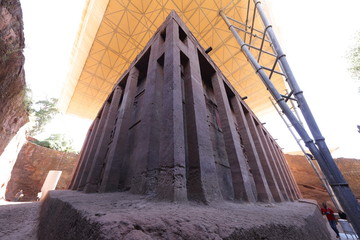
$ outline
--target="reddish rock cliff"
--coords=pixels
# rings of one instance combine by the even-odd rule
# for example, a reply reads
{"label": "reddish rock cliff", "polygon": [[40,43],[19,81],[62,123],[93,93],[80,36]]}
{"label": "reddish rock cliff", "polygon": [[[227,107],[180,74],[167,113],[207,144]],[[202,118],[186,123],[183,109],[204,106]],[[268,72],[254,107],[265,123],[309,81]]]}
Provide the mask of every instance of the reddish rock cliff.
{"label": "reddish rock cliff", "polygon": [[28,117],[24,109],[23,100],[24,88],[25,84],[23,67],[24,61],[24,57],[22,52],[24,47],[24,41],[22,15],[22,13],[19,0],[12,0],[2,1],[0,0],[0,156],[6,146],[22,125],[23,126],[28,121]]}
{"label": "reddish rock cliff", "polygon": [[50,170],[59,170],[63,172],[57,186],[57,189],[67,189],[67,187],[71,178],[72,172],[78,158],[77,154],[62,152],[36,145],[28,141],[23,147],[18,156],[18,158],[11,174],[11,178],[7,186],[6,199],[12,200],[19,188],[23,190],[25,195],[22,201],[31,201],[36,199],[37,194],[40,190],[44,182],[47,175]]}
{"label": "reddish rock cliff", "polygon": [[340,158],[336,159],[335,160],[337,165],[347,181],[348,181],[349,185],[357,199],[360,199],[360,161],[359,159]]}
{"label": "reddish rock cliff", "polygon": [[[302,194],[304,198],[314,199],[320,204],[326,201],[330,202],[331,201],[329,196],[315,172],[304,156],[296,155],[289,155],[285,155],[291,169]],[[360,160],[354,159],[339,158],[334,160],[345,178],[348,182],[356,198],[360,199]]]}

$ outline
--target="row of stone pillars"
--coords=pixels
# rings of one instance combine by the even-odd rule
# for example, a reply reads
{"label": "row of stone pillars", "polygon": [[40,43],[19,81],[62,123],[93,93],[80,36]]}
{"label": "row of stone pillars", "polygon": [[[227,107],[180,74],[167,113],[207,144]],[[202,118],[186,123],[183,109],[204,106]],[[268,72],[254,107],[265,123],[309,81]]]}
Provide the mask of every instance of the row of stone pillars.
{"label": "row of stone pillars", "polygon": [[69,189],[87,192],[129,191],[136,194],[144,194],[159,199],[174,201],[192,200],[206,202],[224,199],[253,202],[278,202],[299,199],[300,193],[279,146],[214,64],[175,12],[172,12],[147,45],[144,50],[120,79],[100,111],[89,130]]}

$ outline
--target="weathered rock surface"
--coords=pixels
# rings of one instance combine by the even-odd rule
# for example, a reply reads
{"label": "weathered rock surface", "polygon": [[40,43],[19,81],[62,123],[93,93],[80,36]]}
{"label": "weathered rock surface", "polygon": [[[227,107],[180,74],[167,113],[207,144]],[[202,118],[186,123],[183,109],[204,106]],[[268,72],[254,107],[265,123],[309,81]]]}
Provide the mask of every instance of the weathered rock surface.
{"label": "weathered rock surface", "polygon": [[37,194],[40,190],[45,180],[47,175],[50,170],[59,170],[63,172],[57,186],[57,189],[67,189],[73,170],[78,158],[77,154],[62,152],[47,148],[28,142],[23,147],[18,156],[18,158],[13,168],[10,181],[8,183],[6,194],[6,199],[11,200],[20,189],[24,190],[24,196],[21,201],[31,201],[36,199]]}
{"label": "weathered rock surface", "polygon": [[43,203],[40,213],[40,219],[38,235],[39,239],[118,239],[122,240],[141,239],[184,239],[188,240],[211,239],[274,239],[279,240],[304,239],[325,240],[331,238],[326,226],[326,222],[322,217],[317,206],[309,203],[293,202],[287,202],[276,204],[242,204],[226,202],[216,203],[209,206],[197,204],[193,202],[177,203],[150,201],[143,196],[126,193],[86,194],[75,191],[51,191]]}
{"label": "weathered rock surface", "polygon": [[4,150],[8,143],[21,127],[29,120],[23,104],[23,100],[25,81],[23,66],[24,64],[24,58],[23,54],[24,42],[23,28],[22,13],[19,0],[2,0],[0,3],[0,155]]}
{"label": "weathered rock surface", "polygon": [[357,199],[360,199],[360,160],[358,159],[343,158],[339,158],[334,160],[345,178],[349,184],[349,185]]}
{"label": "weathered rock surface", "polygon": [[38,223],[40,206],[40,202],[24,203],[12,203],[0,202],[0,240],[36,240],[37,229]]}
{"label": "weathered rock surface", "polygon": [[0,178],[0,199],[5,199],[5,194],[7,187],[7,185],[9,181],[11,176],[11,172],[16,162],[18,155],[26,141],[26,131],[27,127],[26,124],[25,124],[12,139],[6,147],[2,154],[0,156],[0,167],[1,171]]}
{"label": "weathered rock surface", "polygon": [[[320,204],[327,201],[330,205],[331,200],[329,196],[315,172],[304,156],[296,155],[292,155],[286,154],[285,156],[291,170],[292,171],[296,181],[304,198],[314,199]],[[339,158],[334,160],[347,181],[350,187],[357,199],[360,199],[360,160],[356,159]]]}

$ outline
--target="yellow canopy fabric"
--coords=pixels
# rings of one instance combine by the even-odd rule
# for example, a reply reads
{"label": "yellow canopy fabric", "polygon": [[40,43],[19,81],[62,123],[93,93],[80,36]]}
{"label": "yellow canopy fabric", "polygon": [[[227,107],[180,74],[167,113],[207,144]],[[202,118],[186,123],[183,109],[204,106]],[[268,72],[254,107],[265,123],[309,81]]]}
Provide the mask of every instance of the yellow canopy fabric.
{"label": "yellow canopy fabric", "polygon": [[[258,115],[272,107],[268,98],[269,94],[245,57],[232,34],[219,14],[219,10],[224,10],[227,16],[238,20],[251,26],[253,19],[253,4],[248,8],[248,1],[214,0],[157,0],[153,1],[143,0],[104,0],[100,1],[89,0],[83,17],[83,21],[79,36],[73,52],[72,67],[61,97],[61,108],[67,112],[86,118],[94,118],[108,95],[121,75],[128,67],[172,10],[175,10],[188,27],[195,37],[205,49],[211,46],[213,50],[209,53],[210,56],[241,96],[248,96],[247,102],[251,109]],[[262,34],[254,31],[252,36],[239,31],[240,36],[248,41],[259,48],[262,40]],[[274,57],[263,53],[260,60],[261,65],[271,68],[274,62]],[[285,89],[284,81],[280,75],[274,75],[271,80],[280,89]],[[263,29],[259,16],[255,16],[254,25],[256,29]],[[265,41],[264,50],[272,53],[270,44]],[[252,49],[254,56],[258,56],[258,51]]]}

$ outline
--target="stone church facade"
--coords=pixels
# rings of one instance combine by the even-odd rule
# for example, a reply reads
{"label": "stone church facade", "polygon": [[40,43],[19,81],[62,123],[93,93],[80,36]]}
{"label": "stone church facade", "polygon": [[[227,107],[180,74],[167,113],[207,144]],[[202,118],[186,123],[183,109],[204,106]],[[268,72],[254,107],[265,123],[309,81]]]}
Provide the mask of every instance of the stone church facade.
{"label": "stone church facade", "polygon": [[240,97],[175,12],[172,12],[144,49],[121,77],[101,109],[89,130],[75,171],[70,185],[70,189],[83,191],[87,193],[98,192],[127,191],[169,201],[193,201],[208,202],[220,200],[229,200],[249,202],[273,202],[292,201],[298,199],[301,195],[287,164],[281,149],[244,101],[245,97]]}

